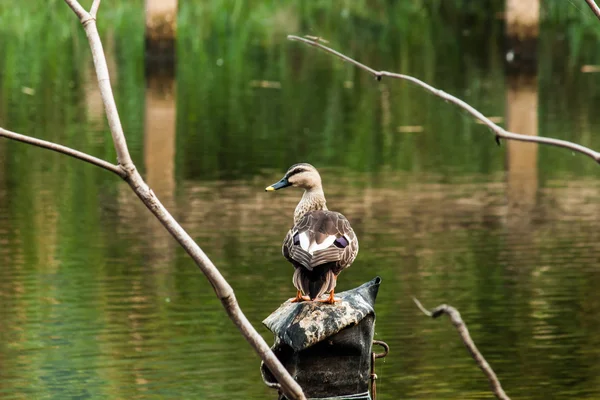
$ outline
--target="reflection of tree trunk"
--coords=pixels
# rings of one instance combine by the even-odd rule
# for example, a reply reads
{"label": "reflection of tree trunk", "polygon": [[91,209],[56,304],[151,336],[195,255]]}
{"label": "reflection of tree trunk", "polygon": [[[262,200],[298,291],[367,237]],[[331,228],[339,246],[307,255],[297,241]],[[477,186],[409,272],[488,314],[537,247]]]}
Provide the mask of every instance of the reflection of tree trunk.
{"label": "reflection of tree trunk", "polygon": [[87,116],[87,120],[94,126],[101,126],[101,121],[103,120],[104,112],[104,106],[102,100],[99,86],[95,77],[95,69],[92,61],[90,60],[85,71],[85,99]]}
{"label": "reflection of tree trunk", "polygon": [[[537,95],[538,91],[537,74],[537,40],[539,33],[539,18],[540,0],[506,0],[506,25],[507,53],[506,57],[507,65],[507,130],[528,135],[538,135],[537,111],[538,105]],[[530,143],[507,141],[507,189],[509,213],[514,221],[529,221],[529,216],[535,204],[538,185],[537,155],[539,146]]]}
{"label": "reflection of tree trunk", "polygon": [[[89,122],[100,125],[104,118],[104,107],[93,62],[90,58],[85,74],[85,97],[87,117]],[[116,88],[117,76],[117,69],[115,53],[115,46],[114,31],[109,30],[104,41],[104,47],[109,74],[113,88]]]}
{"label": "reflection of tree trunk", "polygon": [[381,107],[381,123],[382,129],[384,136],[384,147],[389,149],[392,145],[392,133],[390,128],[391,124],[391,115],[390,96],[390,92],[388,87],[384,84],[380,84],[379,87],[380,91]]}
{"label": "reflection of tree trunk", "polygon": [[145,110],[144,154],[146,178],[149,185],[167,205],[172,204],[173,194],[175,185],[174,178],[174,167],[176,122],[175,87],[173,77],[148,77],[148,85],[146,91]]}
{"label": "reflection of tree trunk", "polygon": [[[168,208],[172,208],[174,204],[175,178],[175,147],[176,125],[175,85],[173,76],[148,76],[145,101],[144,157],[146,181],[152,189]],[[152,242],[149,247],[155,249],[157,257],[152,258],[161,263],[165,258],[170,259],[174,244],[170,238],[164,234],[162,227],[153,220],[150,220],[147,228],[151,231]]]}
{"label": "reflection of tree trunk", "polygon": [[[538,170],[537,166],[538,144],[513,141],[507,141],[507,190],[510,214],[521,217],[529,214],[535,204],[538,185]],[[538,135],[538,117],[537,113],[538,101],[537,95],[538,89],[537,78],[514,77],[508,79],[507,102],[507,130],[528,135]]]}

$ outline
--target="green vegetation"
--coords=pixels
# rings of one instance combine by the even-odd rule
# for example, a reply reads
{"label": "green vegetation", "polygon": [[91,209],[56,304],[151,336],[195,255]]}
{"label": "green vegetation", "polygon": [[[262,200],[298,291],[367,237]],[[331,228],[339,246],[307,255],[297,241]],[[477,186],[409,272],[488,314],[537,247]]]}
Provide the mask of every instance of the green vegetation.
{"label": "green vegetation", "polygon": [[[292,219],[281,211],[294,204],[286,194],[266,199],[260,191],[294,161],[307,160],[323,168],[329,202],[350,217],[362,243],[358,262],[339,279],[342,291],[381,274],[383,283],[378,303],[378,337],[389,342],[394,355],[378,366],[380,398],[489,398],[488,387],[447,324],[422,318],[409,299],[417,294],[428,307],[447,301],[461,309],[475,339],[515,398],[598,398],[600,328],[597,272],[598,246],[595,212],[598,186],[585,180],[598,174],[597,164],[560,148],[539,148],[540,202],[536,205],[534,223],[517,229],[506,222],[505,143],[499,150],[489,132],[453,106],[399,81],[376,82],[367,74],[315,49],[284,39],[288,33],[318,35],[338,49],[376,68],[411,74],[464,99],[489,116],[505,116],[506,86],[504,72],[502,1],[432,0],[257,1],[180,1],[176,71],[177,139],[177,183],[170,208],[231,282],[248,317],[256,326],[280,302],[291,295],[290,268],[280,255],[280,242]],[[232,398],[263,399],[273,394],[259,382],[258,360],[224,315],[207,282],[122,183],[106,172],[59,155],[18,143],[0,140],[0,397],[9,399],[46,398]],[[62,0],[24,0],[19,4],[0,1],[0,125],[8,129],[59,142],[113,161],[111,138],[97,108],[88,104],[94,81],[86,38],[79,24]],[[538,68],[539,134],[572,140],[600,150],[597,74],[580,74],[581,64],[598,64],[599,23],[581,2],[544,1]],[[133,157],[143,167],[145,94],[143,1],[117,0],[103,2],[98,23],[112,64],[116,98]]]}
{"label": "green vegetation", "polygon": [[[177,56],[178,176],[189,178],[252,176],[264,167],[284,168],[296,159],[310,159],[313,163],[347,167],[359,171],[374,171],[385,168],[455,174],[501,171],[504,158],[484,129],[454,107],[404,83],[387,80],[378,85],[366,74],[330,56],[285,39],[288,33],[309,34],[326,38],[331,45],[376,68],[412,74],[470,102],[488,115],[504,115],[502,24],[495,16],[502,8],[501,0],[479,4],[463,1],[409,2],[367,1],[325,2],[216,1],[182,3],[179,15]],[[0,6],[0,51],[4,56],[0,62],[0,114],[12,129],[76,145],[87,151],[109,158],[115,158],[109,142],[86,143],[80,136],[86,81],[89,77],[89,53],[82,30],[63,2],[57,0],[49,2],[29,1],[18,7]],[[540,133],[595,145],[600,143],[582,127],[566,126],[576,113],[595,110],[588,106],[596,95],[596,86],[588,84],[593,77],[578,74],[580,63],[595,63],[594,52],[580,50],[596,43],[599,29],[590,13],[567,2],[544,2],[544,21],[540,47]],[[142,1],[103,4],[99,25],[104,37],[110,37],[117,64],[116,95],[132,151],[138,161],[142,154],[144,89]],[[574,160],[558,154],[556,149],[541,149],[543,175],[592,173],[595,166],[581,157]],[[421,133],[399,133],[398,126],[422,126]],[[554,100],[557,92],[565,91],[552,86],[566,80],[566,95]],[[278,88],[256,87],[263,81],[275,82]],[[28,87],[36,91],[34,96],[27,95]]]}

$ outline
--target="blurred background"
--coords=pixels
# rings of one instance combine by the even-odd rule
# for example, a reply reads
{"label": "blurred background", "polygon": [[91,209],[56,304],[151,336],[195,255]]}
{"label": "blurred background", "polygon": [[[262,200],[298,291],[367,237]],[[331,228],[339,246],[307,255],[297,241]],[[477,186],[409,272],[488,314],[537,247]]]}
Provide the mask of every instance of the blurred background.
{"label": "blurred background", "polygon": [[[155,192],[230,281],[246,315],[270,344],[274,338],[260,322],[295,292],[291,280],[293,269],[281,255],[281,244],[301,193],[292,189],[268,194],[263,191],[295,162],[310,162],[321,170],[329,206],[349,217],[362,245],[356,262],[339,277],[338,290],[347,290],[379,275],[383,279],[377,305],[376,338],[391,344],[391,354],[377,365],[379,399],[490,399],[489,386],[447,320],[433,321],[420,314],[410,298],[416,295],[428,308],[447,302],[460,310],[478,346],[514,399],[600,398],[600,253],[598,164],[566,149],[505,142],[498,148],[492,133],[456,107],[402,81],[375,81],[370,75],[314,48],[285,39],[288,34],[319,36],[334,48],[374,68],[412,75],[464,100],[506,128],[520,133],[563,138],[600,150],[600,85],[600,23],[582,0],[504,1],[431,0],[261,1],[208,0],[176,2],[103,1],[98,18],[115,95],[133,159]],[[68,157],[15,142],[0,139],[0,396],[4,399],[269,399],[277,396],[260,381],[259,360],[226,316],[203,275],[123,182],[107,172]],[[116,158],[97,86],[87,40],[77,19],[63,1],[26,0],[0,3],[0,127],[67,145],[113,162]]]}

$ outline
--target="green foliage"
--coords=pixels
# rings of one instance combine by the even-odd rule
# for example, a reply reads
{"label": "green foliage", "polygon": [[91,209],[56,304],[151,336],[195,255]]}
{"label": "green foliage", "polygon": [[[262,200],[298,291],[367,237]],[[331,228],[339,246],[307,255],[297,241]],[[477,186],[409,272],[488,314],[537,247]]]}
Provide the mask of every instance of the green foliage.
{"label": "green foliage", "polygon": [[[479,170],[482,163],[489,167],[489,151],[483,150],[483,156],[466,165],[459,155],[475,141],[476,149],[469,155],[480,154],[480,149],[492,147],[479,126],[464,132],[465,120],[456,109],[402,83],[389,81],[378,85],[366,74],[330,56],[285,40],[287,34],[308,34],[325,38],[333,46],[369,65],[379,68],[413,74],[459,95],[465,92],[486,93],[479,79],[469,81],[459,76],[447,76],[446,70],[467,68],[487,80],[478,70],[489,67],[489,59],[498,46],[485,37],[502,31],[496,20],[468,14],[477,23],[469,24],[469,37],[463,35],[468,18],[460,16],[460,5],[448,8],[447,3],[409,2],[282,2],[214,2],[185,3],[181,6],[178,24],[178,170],[186,177],[203,177],[252,175],[262,168],[283,167],[300,159],[307,159],[314,163],[349,167],[356,170],[375,170],[387,165],[405,169],[445,170],[454,165],[470,170]],[[398,134],[399,125],[424,125],[425,134]],[[490,93],[494,106],[486,111],[500,113],[503,103],[502,93]],[[280,85],[280,89],[256,88],[256,82],[270,81]],[[486,51],[475,50],[482,41],[486,44]],[[493,169],[501,165],[498,158]]]}
{"label": "green foliage", "polygon": [[[456,173],[490,172],[502,169],[503,160],[485,130],[455,108],[401,82],[388,80],[376,85],[366,73],[322,53],[285,39],[286,34],[309,34],[326,39],[333,46],[373,67],[411,74],[469,101],[488,115],[502,115],[504,107],[502,88],[502,23],[494,17],[502,8],[501,0],[477,4],[467,1],[354,1],[332,2],[215,0],[204,2],[182,2],[179,9],[177,56],[177,169],[180,177],[223,178],[255,174],[263,168],[282,168],[298,159],[359,170],[377,170],[385,166],[401,169]],[[70,10],[60,1],[28,1],[18,7],[0,6],[0,34],[7,39],[0,42],[2,83],[2,114],[13,129],[29,128],[28,121],[54,120],[54,139],[59,139],[69,124],[80,124],[81,107],[64,107],[68,104],[83,104],[85,70],[91,61],[83,32]],[[134,158],[140,160],[143,143],[143,5],[140,1],[103,4],[98,26],[104,37],[111,36],[119,71],[114,83],[116,96]],[[595,53],[579,50],[598,39],[593,15],[567,2],[544,2],[540,71],[541,92],[551,85],[557,75],[574,77],[573,70],[582,62],[595,62]],[[398,133],[398,126],[422,125],[422,133]],[[112,147],[106,139],[99,154],[108,159],[115,159]],[[566,40],[555,46],[555,36],[564,31]],[[576,130],[564,129],[573,141],[580,137]],[[594,86],[586,86],[588,99],[595,97]],[[260,82],[272,82],[280,88],[262,88]],[[35,89],[35,97],[25,94],[29,88]],[[580,168],[590,171],[584,160]],[[559,161],[555,169],[567,167]],[[48,135],[48,128],[38,134]],[[567,65],[559,57],[567,57]]]}
{"label": "green foliage", "polygon": [[[598,397],[598,331],[597,232],[592,212],[581,209],[581,220],[560,222],[578,195],[551,192],[548,202],[569,199],[561,209],[540,207],[536,222],[516,235],[505,223],[503,176],[505,147],[497,148],[490,133],[452,105],[398,80],[377,82],[365,72],[308,46],[287,41],[286,34],[309,34],[327,39],[331,46],[375,68],[411,74],[469,102],[488,116],[504,116],[506,99],[502,22],[496,18],[503,1],[435,0],[285,0],[210,0],[179,2],[177,54],[177,186],[173,209],[231,282],[248,317],[256,326],[281,300],[293,294],[278,246],[290,219],[256,194],[271,180],[249,181],[267,169],[282,170],[301,159],[323,167],[329,201],[350,217],[362,241],[359,261],[339,281],[344,290],[381,274],[384,281],[378,303],[378,336],[391,344],[395,355],[379,365],[381,398],[484,398],[490,393],[459,341],[448,341],[449,327],[418,315],[408,297],[415,293],[427,306],[450,300],[460,309],[487,357],[517,398]],[[1,398],[266,398],[274,394],[260,384],[257,358],[224,316],[210,286],[144,209],[133,206],[135,200],[125,184],[77,161],[19,143],[0,141],[0,322]],[[93,78],[88,46],[81,26],[62,0],[28,0],[18,3],[0,2],[0,126],[65,144],[109,160],[115,160],[107,126],[86,103]],[[597,75],[580,73],[581,63],[598,64],[596,51],[600,25],[582,3],[544,0],[538,69],[539,134],[571,140],[600,150]],[[103,1],[98,26],[116,69],[112,83],[134,161],[143,166],[145,91],[143,1]],[[597,164],[561,149],[540,146],[538,162],[543,194],[577,176],[597,176]],[[593,207],[596,187],[590,183],[583,192]],[[401,132],[405,126],[421,126],[422,132]],[[427,341],[414,333],[428,331]],[[542,389],[531,382],[549,382]]]}

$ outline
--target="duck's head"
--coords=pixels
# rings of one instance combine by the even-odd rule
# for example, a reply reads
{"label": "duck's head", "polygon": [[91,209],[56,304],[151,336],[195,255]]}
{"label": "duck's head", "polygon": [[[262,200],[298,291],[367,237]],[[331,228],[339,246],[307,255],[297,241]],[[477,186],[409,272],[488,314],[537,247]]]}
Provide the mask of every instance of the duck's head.
{"label": "duck's head", "polygon": [[299,187],[308,190],[321,187],[321,178],[315,167],[307,163],[300,163],[291,166],[287,171],[281,180],[269,186],[264,190],[269,191],[275,191],[290,186]]}

